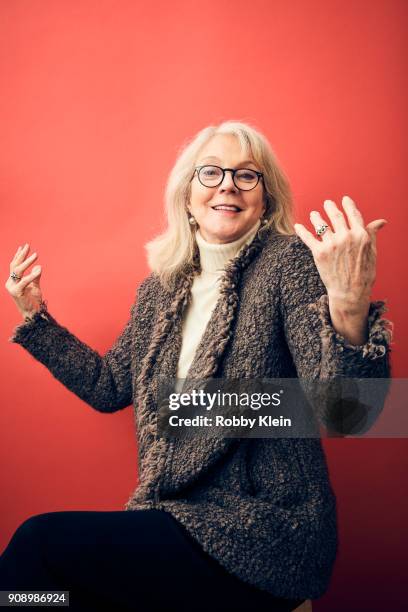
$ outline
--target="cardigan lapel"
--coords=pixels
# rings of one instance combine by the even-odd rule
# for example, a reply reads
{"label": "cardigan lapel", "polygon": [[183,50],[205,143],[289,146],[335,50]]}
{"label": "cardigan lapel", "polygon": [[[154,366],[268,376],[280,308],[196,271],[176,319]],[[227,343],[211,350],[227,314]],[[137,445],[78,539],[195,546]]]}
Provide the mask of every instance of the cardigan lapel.
{"label": "cardigan lapel", "polygon": [[[201,471],[207,469],[233,445],[238,440],[230,437],[224,438],[218,436],[206,437],[197,435],[190,438],[170,438],[166,440],[167,451],[169,455],[167,463],[169,467],[161,484],[161,494],[173,494],[196,479]],[[211,341],[216,335],[222,313],[222,295],[220,295],[200,341],[189,369],[181,392],[187,393],[194,388],[200,388],[206,379],[211,376],[216,378],[216,371],[228,342],[218,344],[217,355],[212,354]],[[182,324],[180,318],[176,323],[168,339],[169,360],[167,361],[166,368],[160,368],[160,377],[167,381],[176,379],[178,363],[181,347]],[[206,369],[211,358],[214,363],[213,372],[203,378],[203,373]],[[227,332],[229,332],[237,314],[236,310],[234,316],[230,319]]]}

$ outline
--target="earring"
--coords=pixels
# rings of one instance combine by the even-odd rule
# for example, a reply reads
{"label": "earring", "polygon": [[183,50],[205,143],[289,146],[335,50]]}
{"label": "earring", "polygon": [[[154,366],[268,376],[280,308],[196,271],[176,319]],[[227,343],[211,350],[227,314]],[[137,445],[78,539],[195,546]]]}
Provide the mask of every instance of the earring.
{"label": "earring", "polygon": [[195,225],[197,223],[195,218],[192,216],[189,217],[189,222],[191,225]]}
{"label": "earring", "polygon": [[264,218],[259,219],[261,220],[261,225],[266,225],[268,223],[268,219],[263,217]]}

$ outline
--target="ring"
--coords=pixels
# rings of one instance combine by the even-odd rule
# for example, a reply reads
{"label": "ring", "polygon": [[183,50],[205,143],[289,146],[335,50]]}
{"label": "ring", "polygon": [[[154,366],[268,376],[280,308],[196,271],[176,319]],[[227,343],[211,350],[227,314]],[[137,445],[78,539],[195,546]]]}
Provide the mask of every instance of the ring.
{"label": "ring", "polygon": [[329,226],[326,224],[322,224],[324,225],[319,225],[316,229],[316,234],[319,236],[323,235],[328,228]]}
{"label": "ring", "polygon": [[21,280],[21,277],[19,276],[13,271],[10,276],[15,282],[19,282],[17,281]]}

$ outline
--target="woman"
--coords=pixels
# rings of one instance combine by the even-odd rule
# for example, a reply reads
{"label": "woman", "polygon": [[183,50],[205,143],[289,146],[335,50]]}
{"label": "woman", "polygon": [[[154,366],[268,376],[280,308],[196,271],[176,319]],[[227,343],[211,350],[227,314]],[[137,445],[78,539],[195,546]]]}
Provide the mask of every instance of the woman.
{"label": "woman", "polygon": [[[71,590],[71,604],[90,610],[94,600],[110,609],[167,609],[247,610],[293,610],[305,600],[320,597],[328,588],[337,550],[336,503],[320,438],[251,438],[170,439],[156,435],[159,380],[223,378],[242,379],[299,377],[316,381],[332,377],[389,378],[391,333],[381,315],[385,310],[384,302],[369,302],[375,277],[376,233],[387,221],[378,219],[365,226],[360,211],[348,197],[343,198],[343,213],[334,202],[325,201],[327,220],[316,211],[310,213],[316,236],[300,224],[291,225],[292,203],[289,185],[266,138],[248,124],[229,121],[204,129],[182,150],[170,175],[166,190],[167,231],[146,246],[151,273],[141,284],[126,328],[103,358],[58,323],[48,311],[39,287],[40,266],[23,276],[38,256],[28,256],[28,244],[18,250],[12,261],[6,286],[25,320],[16,329],[11,340],[22,345],[64,385],[97,410],[110,413],[134,403],[137,428],[140,484],[125,506],[129,512],[55,512],[32,517],[18,528],[0,562],[0,588],[58,588]],[[330,418],[320,403],[316,415],[323,424]],[[17,561],[22,569],[13,579],[11,569]]]}

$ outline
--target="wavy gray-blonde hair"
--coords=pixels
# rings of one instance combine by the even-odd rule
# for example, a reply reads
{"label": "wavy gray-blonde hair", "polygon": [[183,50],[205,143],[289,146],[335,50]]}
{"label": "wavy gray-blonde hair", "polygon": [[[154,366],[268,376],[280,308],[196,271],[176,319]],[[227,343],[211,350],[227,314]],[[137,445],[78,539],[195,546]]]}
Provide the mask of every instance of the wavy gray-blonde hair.
{"label": "wavy gray-blonde hair", "polygon": [[151,271],[158,275],[162,284],[167,287],[171,286],[178,273],[192,262],[195,249],[195,229],[189,224],[187,207],[191,194],[191,180],[199,153],[211,138],[217,134],[227,134],[236,136],[241,146],[241,150],[253,158],[263,173],[263,195],[266,208],[264,215],[269,226],[273,226],[278,233],[290,235],[295,233],[292,220],[293,210],[293,200],[288,179],[280,166],[276,156],[267,139],[257,129],[246,123],[231,120],[223,122],[217,126],[208,126],[200,131],[182,146],[175,163],[169,174],[165,190],[165,210],[167,218],[167,227],[163,233],[157,236],[145,245],[148,263]]}

